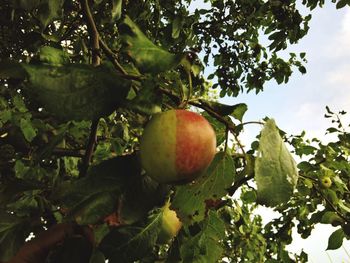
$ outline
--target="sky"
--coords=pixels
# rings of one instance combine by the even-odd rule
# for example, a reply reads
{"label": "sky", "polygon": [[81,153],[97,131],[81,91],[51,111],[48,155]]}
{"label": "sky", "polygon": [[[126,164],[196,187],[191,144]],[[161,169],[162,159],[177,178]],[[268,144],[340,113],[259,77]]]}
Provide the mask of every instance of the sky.
{"label": "sky", "polygon": [[[325,135],[325,131],[331,124],[329,120],[324,118],[326,104],[333,111],[346,110],[349,114],[344,120],[344,124],[349,124],[350,120],[350,7],[346,7],[339,10],[335,9],[335,4],[329,3],[323,7],[313,10],[309,33],[297,44],[290,47],[287,52],[306,52],[308,61],[306,65],[307,73],[303,75],[296,69],[287,84],[279,85],[273,81],[269,82],[262,93],[255,95],[255,93],[243,94],[235,98],[225,98],[221,101],[227,104],[245,103],[249,106],[243,121],[253,121],[260,120],[266,116],[274,118],[279,128],[290,134],[300,134],[304,129],[309,138],[317,137],[329,142],[333,138]],[[312,232],[311,236],[305,240],[301,239],[296,232],[293,233],[294,241],[288,248],[291,252],[300,252],[302,248],[309,256],[309,262],[320,263],[333,263],[350,262],[350,242],[344,240],[343,247],[335,251],[326,251],[329,235],[338,228],[319,224]],[[249,145],[262,128],[257,125],[251,125],[246,127],[241,139],[244,145]],[[260,210],[266,222],[275,215],[267,207]]]}

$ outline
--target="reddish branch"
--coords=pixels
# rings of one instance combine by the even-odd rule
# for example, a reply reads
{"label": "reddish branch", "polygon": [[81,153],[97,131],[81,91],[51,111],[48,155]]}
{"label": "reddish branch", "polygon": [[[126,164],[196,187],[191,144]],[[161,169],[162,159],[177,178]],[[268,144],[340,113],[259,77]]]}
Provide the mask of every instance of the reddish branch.
{"label": "reddish branch", "polygon": [[53,226],[39,235],[33,239],[25,243],[17,253],[8,263],[44,263],[51,249],[61,243],[67,238],[74,235],[78,235],[86,238],[89,242],[93,244],[94,240],[93,235],[91,229],[84,227],[78,226],[72,223],[61,223]]}

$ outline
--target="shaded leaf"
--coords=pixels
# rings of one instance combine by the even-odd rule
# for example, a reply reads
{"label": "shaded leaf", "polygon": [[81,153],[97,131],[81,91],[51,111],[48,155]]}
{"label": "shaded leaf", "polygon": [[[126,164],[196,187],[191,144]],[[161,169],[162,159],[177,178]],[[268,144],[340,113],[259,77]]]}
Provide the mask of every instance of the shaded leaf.
{"label": "shaded leaf", "polygon": [[39,57],[41,62],[53,65],[60,66],[58,65],[68,64],[70,61],[68,53],[67,53],[62,50],[58,49],[48,46],[44,46],[39,49]]}
{"label": "shaded leaf", "polygon": [[122,0],[112,0],[112,18],[117,20],[120,19],[122,12]]}
{"label": "shaded leaf", "polygon": [[23,79],[27,77],[27,74],[23,67],[18,63],[10,60],[5,60],[0,62],[0,78],[6,78]]}
{"label": "shaded leaf", "polygon": [[245,103],[241,103],[233,105],[227,105],[216,102],[212,102],[206,101],[204,102],[206,103],[218,113],[223,116],[230,115],[236,119],[240,121],[242,121],[242,119],[244,115],[248,108],[246,104]]}
{"label": "shaded leaf", "polygon": [[214,129],[215,130],[217,146],[221,145],[225,140],[226,138],[226,128],[224,124],[220,122],[216,119],[211,116],[206,112],[203,112],[202,115],[207,119]]}
{"label": "shaded leaf", "polygon": [[336,8],[339,9],[340,9],[346,6],[346,5],[350,5],[350,4],[349,0],[339,0],[336,5]]}
{"label": "shaded leaf", "polygon": [[40,5],[38,7],[38,18],[42,25],[42,28],[46,28],[47,26],[48,25],[56,19],[62,16],[62,9],[64,2],[64,0],[57,0],[53,1],[49,0],[44,0],[46,1],[40,1]]}
{"label": "shaded leaf", "polygon": [[210,211],[207,217],[202,224],[201,231],[197,234],[190,238],[185,240],[180,248],[180,252],[183,262],[218,262],[221,258],[224,250],[220,242],[222,240],[225,238],[225,228],[224,223],[218,216],[216,212]]}
{"label": "shaded leaf", "polygon": [[96,249],[95,249],[92,254],[90,258],[89,263],[104,263],[106,262],[105,258],[103,254],[100,250]]}
{"label": "shaded leaf", "polygon": [[23,9],[27,11],[30,11],[37,7],[40,3],[40,0],[29,0],[31,1],[25,0],[11,0],[9,1],[11,5],[11,6],[15,8],[19,8]]}
{"label": "shaded leaf", "polygon": [[60,118],[64,120],[92,120],[104,116],[109,115],[126,97],[130,87],[130,81],[121,78],[111,69],[105,66],[93,67],[89,65],[77,64],[66,65],[63,67],[59,67],[47,65],[36,65],[22,64],[29,76],[29,85],[27,85],[25,91],[29,94],[32,99],[36,101],[48,111]]}
{"label": "shaded leaf", "polygon": [[330,236],[328,240],[328,243],[327,250],[334,250],[340,248],[342,246],[343,240],[345,236],[344,232],[342,228],[339,229],[333,232]]}
{"label": "shaded leaf", "polygon": [[181,221],[186,222],[200,221],[203,220],[205,212],[205,201],[212,199],[216,200],[221,198],[227,193],[226,189],[230,187],[234,180],[235,173],[233,160],[232,160],[231,156],[223,152],[219,152],[215,157],[205,174],[196,181],[190,184],[180,186],[176,187],[175,195],[171,205],[171,209],[175,210]]}
{"label": "shaded leaf", "polygon": [[159,234],[161,229],[162,221],[162,213],[160,210],[159,213],[153,214],[148,221],[147,224],[142,227],[136,226],[127,226],[114,229],[103,239],[101,243],[99,248],[104,254],[110,263],[114,263],[133,262],[136,260],[141,259],[146,255],[152,251],[153,246],[155,246]]}
{"label": "shaded leaf", "polygon": [[14,216],[16,215],[9,214],[3,211],[0,211],[0,261],[4,261],[7,262],[18,250],[22,245],[24,243],[25,239],[29,233],[28,233],[27,229],[28,223],[27,221],[21,218]]}
{"label": "shaded leaf", "polygon": [[140,168],[134,155],[128,155],[130,156],[117,157],[103,162],[91,168],[88,173],[88,176],[68,185],[70,186],[62,185],[59,193],[56,193],[56,197],[62,200],[63,207],[67,208],[69,212],[69,217],[78,217],[80,224],[94,223],[113,212],[118,201],[118,197],[122,192],[128,180],[140,173]]}
{"label": "shaded leaf", "polygon": [[37,129],[33,127],[32,122],[28,119],[24,119],[23,117],[20,121],[20,127],[25,138],[28,142],[31,142],[37,134]]}
{"label": "shaded leaf", "polygon": [[182,54],[178,55],[172,54],[158,46],[157,46],[149,40],[133,21],[127,16],[126,16],[123,21],[120,25],[121,39],[125,46],[125,52],[130,56],[141,72],[157,73],[169,70],[177,66],[180,62],[183,56]]}
{"label": "shaded leaf", "polygon": [[292,195],[296,185],[298,177],[298,173],[295,161],[294,160],[284,143],[276,126],[274,120],[267,120],[261,133],[259,145],[259,155],[255,162],[255,176],[257,187],[258,201],[262,204],[269,206],[275,206],[280,204],[289,200]]}

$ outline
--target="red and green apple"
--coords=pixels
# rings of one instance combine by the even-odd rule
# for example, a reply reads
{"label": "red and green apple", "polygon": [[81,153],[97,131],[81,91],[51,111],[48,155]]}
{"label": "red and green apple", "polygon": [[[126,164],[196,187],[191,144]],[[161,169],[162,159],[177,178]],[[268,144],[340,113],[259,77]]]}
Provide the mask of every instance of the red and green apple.
{"label": "red and green apple", "polygon": [[145,128],[141,140],[140,147],[141,163],[147,174],[155,180],[161,183],[184,183],[192,181],[203,173],[207,168],[213,159],[216,152],[216,136],[212,127],[204,117],[197,113],[185,110],[177,109],[155,114]]}

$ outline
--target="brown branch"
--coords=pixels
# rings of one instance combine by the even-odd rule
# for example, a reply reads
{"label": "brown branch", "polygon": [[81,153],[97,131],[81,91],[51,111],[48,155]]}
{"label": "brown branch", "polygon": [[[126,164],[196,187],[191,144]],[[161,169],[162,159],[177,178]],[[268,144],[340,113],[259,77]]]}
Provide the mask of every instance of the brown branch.
{"label": "brown branch", "polygon": [[249,175],[245,177],[243,177],[235,182],[228,190],[228,194],[232,196],[237,190],[238,189],[244,184],[248,182],[250,180],[254,178],[254,174],[250,174],[252,175]]}
{"label": "brown branch", "polygon": [[91,44],[92,50],[92,65],[97,66],[100,64],[100,60],[99,51],[100,48],[99,43],[99,34],[95,23],[88,3],[88,0],[82,0],[80,1],[82,10],[86,21],[90,37]]}
{"label": "brown branch", "polygon": [[52,249],[57,245],[62,242],[67,238],[73,235],[79,235],[85,238],[92,244],[94,243],[94,238],[91,229],[84,227],[78,226],[73,223],[61,223],[63,224],[58,224],[51,227],[47,230],[43,232],[33,239],[25,243],[20,249],[17,253],[8,263],[24,263],[22,262],[31,263],[46,262],[46,259],[51,249]]}
{"label": "brown branch", "polygon": [[[82,9],[87,25],[91,41],[92,53],[92,66],[96,66],[100,65],[101,60],[100,59],[99,51],[100,47],[99,42],[100,37],[94,20],[87,0],[82,0],[80,1]],[[89,166],[94,151],[95,145],[97,141],[97,134],[99,119],[93,120],[91,126],[90,130],[90,134],[85,154],[83,158],[83,163],[80,172],[80,176],[85,176]]]}

